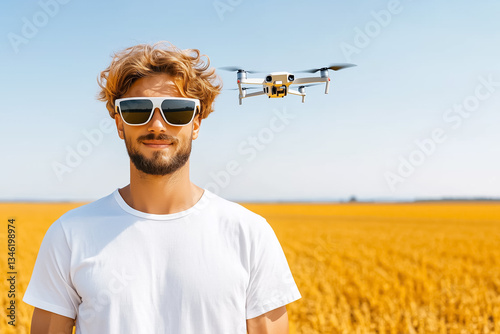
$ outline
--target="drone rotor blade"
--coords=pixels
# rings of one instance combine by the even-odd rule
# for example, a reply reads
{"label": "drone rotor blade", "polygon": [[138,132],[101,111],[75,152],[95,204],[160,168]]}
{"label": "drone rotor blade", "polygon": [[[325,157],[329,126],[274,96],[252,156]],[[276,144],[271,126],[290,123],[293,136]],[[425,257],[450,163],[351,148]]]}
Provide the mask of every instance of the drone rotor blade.
{"label": "drone rotor blade", "polygon": [[323,83],[315,83],[311,84],[308,84],[300,85],[300,87],[309,87],[314,86],[323,85]]}
{"label": "drone rotor blade", "polygon": [[293,71],[296,73],[314,73],[320,70],[318,69],[307,69],[309,70],[305,70]]}
{"label": "drone rotor blade", "polygon": [[219,69],[227,71],[234,72],[243,71],[249,73],[256,73],[260,71],[250,70],[245,70],[240,67],[234,66],[222,66],[224,67],[219,67]]}
{"label": "drone rotor blade", "polygon": [[321,69],[310,69],[306,70],[297,71],[295,72],[302,73],[315,73]]}
{"label": "drone rotor blade", "polygon": [[341,64],[332,64],[328,67],[318,68],[314,69],[310,69],[301,71],[297,71],[297,72],[306,73],[315,73],[321,70],[328,69],[336,71],[342,69],[350,67],[357,66],[354,64],[343,63]]}
{"label": "drone rotor blade", "polygon": [[[249,90],[262,89],[261,87],[242,87],[242,90]],[[239,88],[233,88],[231,89],[226,89],[229,90],[239,90]]]}
{"label": "drone rotor blade", "polygon": [[230,72],[237,71],[241,70],[241,68],[233,66],[225,66],[223,67],[219,67],[219,69],[227,71],[232,71]]}
{"label": "drone rotor blade", "polygon": [[341,64],[332,64],[327,68],[335,71],[340,70],[342,69],[357,66],[354,64],[345,63]]}

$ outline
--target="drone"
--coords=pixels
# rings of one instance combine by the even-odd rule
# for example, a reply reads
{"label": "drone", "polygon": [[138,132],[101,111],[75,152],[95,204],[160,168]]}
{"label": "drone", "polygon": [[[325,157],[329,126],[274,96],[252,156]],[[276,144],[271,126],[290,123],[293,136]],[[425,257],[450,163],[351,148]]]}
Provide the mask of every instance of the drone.
{"label": "drone", "polygon": [[[246,73],[256,73],[256,71],[247,71],[237,67],[231,66],[225,67],[221,67],[222,70],[237,72],[237,81],[239,93],[239,104],[241,105],[244,98],[252,97],[262,95],[266,95],[270,98],[283,98],[288,94],[297,95],[302,97],[302,103],[304,103],[306,94],[305,89],[310,86],[319,85],[324,82],[325,84],[325,94],[328,94],[330,81],[329,74],[329,70],[335,71],[354,66],[354,64],[333,64],[328,67],[298,71],[304,73],[315,73],[319,72],[319,76],[298,78],[295,78],[294,74],[287,72],[275,72],[268,74],[264,79],[256,78],[248,78]],[[257,92],[247,93],[247,90],[256,89],[260,89],[257,87],[241,87],[247,85],[262,85],[262,90]],[[290,85],[299,85],[297,90],[292,89]]]}

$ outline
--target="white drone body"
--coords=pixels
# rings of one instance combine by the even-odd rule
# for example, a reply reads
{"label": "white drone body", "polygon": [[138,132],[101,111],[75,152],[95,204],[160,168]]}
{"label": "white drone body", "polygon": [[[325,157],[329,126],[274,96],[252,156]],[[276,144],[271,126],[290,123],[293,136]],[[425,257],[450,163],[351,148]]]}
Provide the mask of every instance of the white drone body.
{"label": "white drone body", "polygon": [[[311,85],[325,83],[325,94],[328,94],[330,85],[329,70],[337,70],[356,65],[350,64],[340,64],[322,68],[303,71],[302,72],[314,73],[319,72],[319,76],[298,78],[295,78],[294,74],[287,72],[274,72],[269,74],[264,78],[248,78],[246,74],[252,72],[232,67],[221,68],[232,71],[237,71],[237,81],[239,93],[239,104],[241,105],[244,98],[252,97],[262,95],[266,95],[270,98],[282,98],[289,94],[301,96],[304,104],[306,95],[305,88]],[[262,90],[257,92],[247,93],[248,89],[256,89],[253,87],[245,87],[242,85],[262,85]],[[298,89],[292,89],[291,85],[298,85]]]}

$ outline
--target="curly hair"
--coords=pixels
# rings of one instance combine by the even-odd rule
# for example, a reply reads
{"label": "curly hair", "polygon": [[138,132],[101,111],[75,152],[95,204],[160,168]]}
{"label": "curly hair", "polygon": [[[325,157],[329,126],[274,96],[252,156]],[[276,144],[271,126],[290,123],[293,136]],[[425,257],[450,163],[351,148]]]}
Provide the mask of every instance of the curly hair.
{"label": "curly hair", "polygon": [[[139,44],[114,54],[113,59],[109,67],[100,73],[98,83],[101,88],[97,98],[105,103],[110,115],[114,119],[115,109],[114,101],[124,96],[131,86],[137,79],[161,73],[166,73],[174,78],[174,82],[182,96],[199,99],[201,108],[200,117],[204,120],[213,110],[213,102],[222,89],[222,82],[213,69],[209,69],[210,61],[207,55],[201,55],[198,49],[181,50],[167,42],[161,41],[152,45],[146,44]],[[206,56],[206,62],[201,58]]]}

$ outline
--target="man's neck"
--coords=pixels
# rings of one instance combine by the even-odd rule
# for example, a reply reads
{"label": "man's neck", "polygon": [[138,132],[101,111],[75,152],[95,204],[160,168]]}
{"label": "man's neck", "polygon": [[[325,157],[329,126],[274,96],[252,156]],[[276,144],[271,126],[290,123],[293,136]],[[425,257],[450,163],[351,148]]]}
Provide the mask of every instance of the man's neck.
{"label": "man's neck", "polygon": [[189,178],[189,160],[184,166],[172,174],[161,176],[153,175],[149,175],[137,170],[131,162],[130,176],[131,176],[130,184],[123,188],[119,189],[119,193],[127,204],[131,207],[142,212],[154,214],[170,214],[187,210],[196,204],[203,194],[203,190],[191,182]]}

